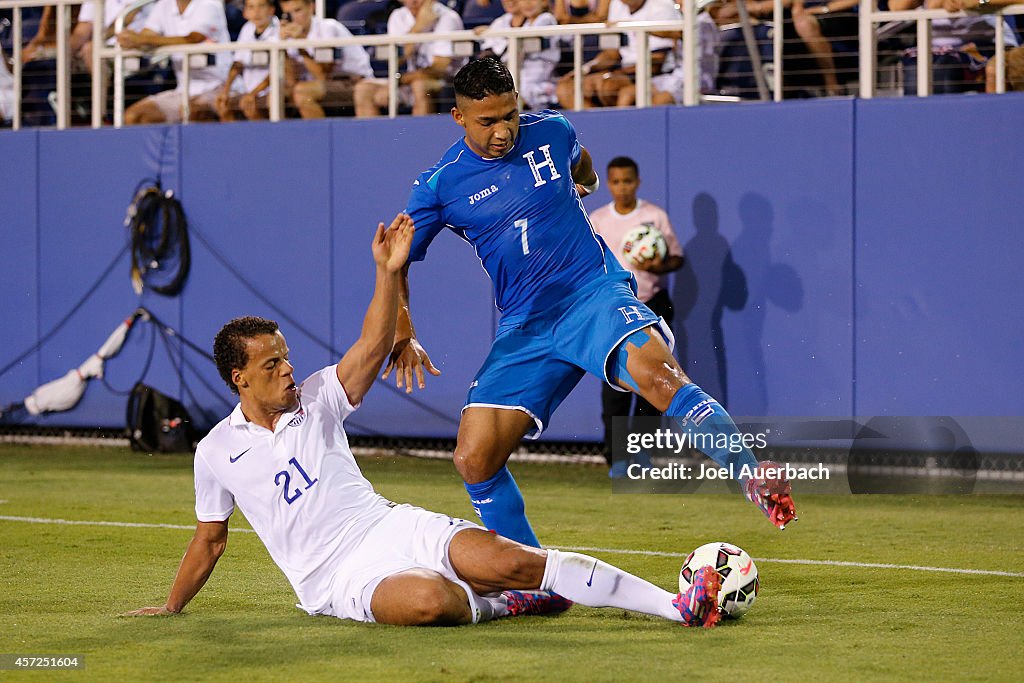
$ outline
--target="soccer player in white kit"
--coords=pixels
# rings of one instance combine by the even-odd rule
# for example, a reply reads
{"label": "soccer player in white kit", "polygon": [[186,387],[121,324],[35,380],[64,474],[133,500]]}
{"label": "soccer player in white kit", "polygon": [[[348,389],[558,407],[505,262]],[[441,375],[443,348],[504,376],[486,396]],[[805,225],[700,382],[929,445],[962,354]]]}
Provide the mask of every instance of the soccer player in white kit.
{"label": "soccer player in white kit", "polygon": [[393,346],[402,274],[415,230],[411,218],[400,213],[387,230],[380,223],[372,245],[377,281],[360,337],[336,365],[321,369],[297,386],[286,341],[275,322],[255,317],[237,318],[223,327],[215,339],[214,354],[220,374],[240,399],[238,406],[201,441],[194,456],[197,526],[164,605],[129,611],[132,616],[177,614],[201,590],[226,547],[229,517],[238,506],[296,591],[300,607],[310,614],[399,625],[449,625],[474,623],[504,616],[564,611],[571,603],[632,609],[690,625],[715,625],[720,577],[709,565],[686,594],[676,595],[594,558],[580,554],[525,546],[490,532],[473,523],[386,500],[363,477],[349,447],[343,422],[360,404]]}

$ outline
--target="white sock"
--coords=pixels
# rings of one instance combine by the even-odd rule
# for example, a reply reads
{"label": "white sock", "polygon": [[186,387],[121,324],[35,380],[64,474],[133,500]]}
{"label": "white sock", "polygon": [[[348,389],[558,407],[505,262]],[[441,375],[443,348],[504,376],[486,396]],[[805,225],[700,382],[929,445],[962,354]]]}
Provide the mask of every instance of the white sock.
{"label": "white sock", "polygon": [[574,602],[591,607],[617,607],[662,617],[677,622],[682,621],[680,613],[672,604],[675,595],[658,587],[651,583],[595,558],[582,554],[549,549],[546,565],[540,588],[557,593]]}
{"label": "white sock", "polygon": [[508,615],[507,599],[502,594],[486,595],[481,595],[474,592],[465,584],[458,582],[461,587],[466,591],[471,609],[473,613],[473,623],[480,623],[503,617]]}

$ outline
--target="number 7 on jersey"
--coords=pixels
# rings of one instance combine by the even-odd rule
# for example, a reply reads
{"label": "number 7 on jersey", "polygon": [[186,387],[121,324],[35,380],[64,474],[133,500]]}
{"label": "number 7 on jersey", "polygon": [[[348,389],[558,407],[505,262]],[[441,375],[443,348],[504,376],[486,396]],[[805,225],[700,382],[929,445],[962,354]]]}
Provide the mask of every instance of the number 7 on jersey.
{"label": "number 7 on jersey", "polygon": [[515,227],[519,228],[521,233],[521,238],[523,254],[528,256],[529,252],[529,246],[527,233],[528,219],[519,219],[514,222]]}

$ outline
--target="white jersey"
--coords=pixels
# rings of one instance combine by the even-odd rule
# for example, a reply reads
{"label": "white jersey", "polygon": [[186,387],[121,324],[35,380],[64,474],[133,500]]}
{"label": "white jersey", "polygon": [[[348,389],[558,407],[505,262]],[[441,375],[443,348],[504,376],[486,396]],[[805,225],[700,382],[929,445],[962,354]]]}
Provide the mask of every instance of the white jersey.
{"label": "white jersey", "polygon": [[370,530],[389,512],[391,503],[377,494],[360,472],[347,441],[342,421],[356,409],[350,404],[333,365],[311,375],[301,384],[299,408],[281,416],[273,432],[250,423],[243,415],[240,404],[198,444],[195,459],[196,516],[200,522],[225,521],[238,506],[295,590],[303,609],[312,614],[329,612],[335,573],[342,560],[356,548]]}
{"label": "white jersey", "polygon": [[[373,72],[369,55],[363,46],[353,45],[340,48],[342,55],[340,61],[336,63],[335,71],[344,74],[366,78],[373,78]],[[313,17],[306,39],[352,38],[351,32],[342,24],[336,20]],[[299,59],[299,48],[292,48],[287,51],[288,55],[294,59]],[[313,77],[307,73],[301,77],[307,80]]]}
{"label": "white jersey", "polygon": [[[244,67],[241,75],[245,93],[251,93],[269,74],[269,69],[266,65],[269,59],[259,66],[254,65],[253,54],[251,50],[235,50],[233,54],[235,62],[241,63]],[[268,26],[257,37],[256,26],[251,21],[247,21],[240,30],[237,42],[277,42],[279,38],[279,21],[277,17],[272,17]]]}
{"label": "white jersey", "polygon": [[[207,42],[222,43],[230,41],[223,4],[220,0],[191,0],[183,12],[179,12],[177,0],[157,0],[146,20],[144,27],[166,37],[187,36],[194,32],[206,36]],[[190,69],[190,80],[189,95],[193,97],[208,92],[221,85],[226,80],[232,59],[229,52],[220,52],[215,54],[214,65]],[[179,91],[183,88],[183,55],[177,53],[172,58]]]}
{"label": "white jersey", "polygon": [[[410,70],[419,70],[430,66],[435,57],[443,57],[454,58],[454,50],[452,41],[436,41],[424,43],[418,43],[406,48],[406,53],[413,52],[408,64]],[[437,18],[429,32],[444,33],[462,31],[464,27],[461,16],[457,12],[436,1],[433,6]],[[391,36],[399,36],[408,34],[416,22],[416,18],[410,10],[403,5],[393,11],[389,16],[387,24],[387,34]],[[456,70],[466,60],[454,59],[449,70]]]}
{"label": "white jersey", "polygon": [[[642,6],[633,13],[622,0],[611,0],[609,7],[608,22],[649,21],[655,22],[682,21],[682,15],[675,3],[671,0],[646,0]],[[667,74],[676,67],[676,57],[675,52],[677,41],[651,35],[648,42],[650,51],[668,50],[662,71]],[[619,49],[622,66],[631,66],[637,64],[635,43],[636,37],[634,32],[628,32],[626,44]]]}
{"label": "white jersey", "polygon": [[[556,103],[554,79],[554,71],[561,57],[561,50],[556,46],[551,46],[534,52],[522,53],[518,81],[519,91],[527,105],[534,109],[549,107]],[[507,65],[508,59],[508,38],[492,37],[481,41],[481,49],[491,51]],[[550,12],[544,12],[533,19],[526,19],[521,28],[526,28],[558,25],[555,18]],[[495,19],[489,26],[494,29],[511,29],[513,15],[506,13]]]}
{"label": "white jersey", "polygon": [[14,100],[13,77],[7,67],[6,60],[2,56],[2,52],[0,52],[0,121],[7,121],[13,117]]}
{"label": "white jersey", "polygon": [[[107,0],[104,4],[104,28],[112,26],[120,12],[135,1],[133,0]],[[144,5],[136,14],[131,23],[126,25],[125,28],[136,32],[141,31],[153,5]],[[82,4],[78,17],[78,22],[87,22],[92,23],[95,19],[95,2],[87,1]],[[116,42],[116,38],[112,36],[106,43],[112,47]]]}

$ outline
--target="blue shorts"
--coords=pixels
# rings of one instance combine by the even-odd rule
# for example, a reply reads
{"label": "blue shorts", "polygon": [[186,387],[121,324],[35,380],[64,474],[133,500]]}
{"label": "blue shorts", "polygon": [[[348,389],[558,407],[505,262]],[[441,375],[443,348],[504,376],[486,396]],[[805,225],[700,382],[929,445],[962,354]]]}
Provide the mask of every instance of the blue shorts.
{"label": "blue shorts", "polygon": [[612,353],[626,337],[639,330],[659,323],[660,318],[635,297],[631,282],[620,270],[591,283],[558,309],[536,314],[519,323],[500,327],[489,354],[471,385],[465,407],[509,408],[522,410],[533,418],[536,428],[527,434],[527,438],[538,438],[549,422],[550,416],[587,372],[595,375],[617,388],[607,375],[607,364]]}

